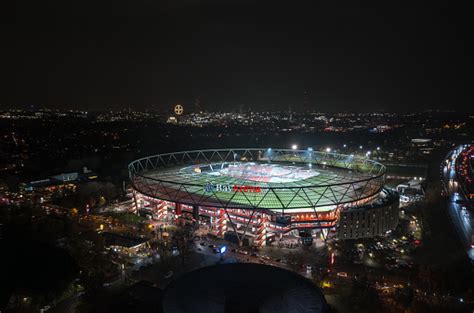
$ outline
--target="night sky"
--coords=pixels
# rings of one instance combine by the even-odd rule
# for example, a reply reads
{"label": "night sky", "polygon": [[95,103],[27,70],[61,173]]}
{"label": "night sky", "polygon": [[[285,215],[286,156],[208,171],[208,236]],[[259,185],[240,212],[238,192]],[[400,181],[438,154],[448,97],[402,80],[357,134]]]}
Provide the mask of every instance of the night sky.
{"label": "night sky", "polygon": [[468,44],[473,39],[467,2],[444,1],[439,3],[415,1],[406,2],[406,6],[396,1],[376,1],[374,6],[363,6],[353,1],[253,1],[197,1],[187,0],[151,1],[78,1],[17,1],[13,13],[2,20],[2,42],[0,107],[39,107],[98,110],[123,108],[163,110],[178,102],[190,107],[198,95],[207,109],[229,111],[239,108],[242,104],[255,110],[302,109],[306,90],[309,94],[307,102],[316,110],[389,111],[433,109],[473,110],[473,50]]}

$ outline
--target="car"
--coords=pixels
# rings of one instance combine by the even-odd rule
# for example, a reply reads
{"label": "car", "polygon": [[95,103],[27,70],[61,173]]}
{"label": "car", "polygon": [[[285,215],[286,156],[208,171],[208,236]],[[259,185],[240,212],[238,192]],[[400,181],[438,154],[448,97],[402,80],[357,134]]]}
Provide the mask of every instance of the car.
{"label": "car", "polygon": [[312,272],[312,268],[311,265],[306,265],[306,271],[307,273],[311,273]]}
{"label": "car", "polygon": [[237,251],[236,247],[235,249],[234,247],[232,250],[231,248],[231,252],[236,253]]}
{"label": "car", "polygon": [[200,244],[201,246],[205,246],[207,244],[205,242],[201,242]]}
{"label": "car", "polygon": [[199,251],[202,251],[202,249],[200,248],[196,249]]}
{"label": "car", "polygon": [[218,248],[214,248],[213,251],[213,252],[217,254],[218,252],[219,254],[219,249]]}
{"label": "car", "polygon": [[209,247],[210,248],[212,249],[216,247],[214,244],[210,244]]}
{"label": "car", "polygon": [[267,260],[271,260],[272,259],[268,256],[264,255],[260,257],[264,258],[263,259]]}
{"label": "car", "polygon": [[249,255],[256,257],[259,255],[255,252],[253,252]]}
{"label": "car", "polygon": [[348,276],[349,275],[345,272],[339,272],[338,271],[337,276],[347,278]]}
{"label": "car", "polygon": [[282,259],[276,259],[275,261],[279,263],[282,263]]}
{"label": "car", "polygon": [[164,277],[166,278],[164,279],[168,279],[171,278],[174,274],[174,272],[172,271],[170,271],[166,273]]}

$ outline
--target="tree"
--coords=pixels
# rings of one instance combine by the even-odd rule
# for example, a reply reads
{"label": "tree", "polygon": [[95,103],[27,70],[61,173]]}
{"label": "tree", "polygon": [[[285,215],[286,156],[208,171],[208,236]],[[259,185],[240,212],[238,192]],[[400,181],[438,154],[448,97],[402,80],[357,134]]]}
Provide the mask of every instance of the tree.
{"label": "tree", "polygon": [[110,182],[107,182],[101,186],[100,191],[103,197],[109,202],[113,200],[118,196],[118,192],[116,186]]}
{"label": "tree", "polygon": [[366,310],[366,312],[380,312],[381,304],[379,296],[376,289],[370,284],[366,276],[361,277],[353,279],[352,290],[352,299],[357,306],[364,307]]}
{"label": "tree", "polygon": [[181,260],[183,266],[191,251],[192,242],[194,235],[194,226],[186,224],[180,228],[175,231],[172,237],[172,242],[173,246],[177,247],[177,249],[180,254]]}
{"label": "tree", "polygon": [[297,252],[289,252],[287,255],[287,260],[289,265],[294,271],[298,271],[299,270],[307,263],[308,263],[309,258],[307,253],[303,251],[299,251]]}

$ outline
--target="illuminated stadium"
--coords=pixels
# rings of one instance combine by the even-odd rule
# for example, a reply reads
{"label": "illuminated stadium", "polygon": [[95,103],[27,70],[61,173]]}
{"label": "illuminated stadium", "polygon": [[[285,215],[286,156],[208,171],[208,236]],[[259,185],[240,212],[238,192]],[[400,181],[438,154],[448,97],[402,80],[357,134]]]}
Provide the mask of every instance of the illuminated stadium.
{"label": "illuminated stadium", "polygon": [[302,238],[307,242],[317,235],[325,240],[329,235],[341,238],[360,238],[384,234],[394,228],[398,222],[398,195],[384,189],[385,166],[370,159],[347,155],[309,150],[279,149],[225,149],[186,151],[152,156],[133,161],[128,167],[137,210],[149,212],[157,220],[187,221],[207,226],[210,234],[249,245],[262,246],[287,235]]}

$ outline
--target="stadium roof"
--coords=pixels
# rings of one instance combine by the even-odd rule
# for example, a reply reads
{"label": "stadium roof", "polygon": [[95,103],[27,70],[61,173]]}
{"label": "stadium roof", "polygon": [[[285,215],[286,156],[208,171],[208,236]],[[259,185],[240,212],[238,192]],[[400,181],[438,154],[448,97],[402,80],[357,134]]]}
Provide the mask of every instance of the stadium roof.
{"label": "stadium roof", "polygon": [[[227,150],[202,150],[171,153],[144,158],[130,163],[129,168],[130,178],[135,188],[140,192],[151,197],[185,204],[228,208],[287,209],[297,209],[336,205],[353,202],[373,196],[381,190],[384,184],[385,168],[382,164],[368,159],[345,155],[304,150],[266,149],[229,149]],[[236,190],[234,186],[246,186],[251,188]]]}

